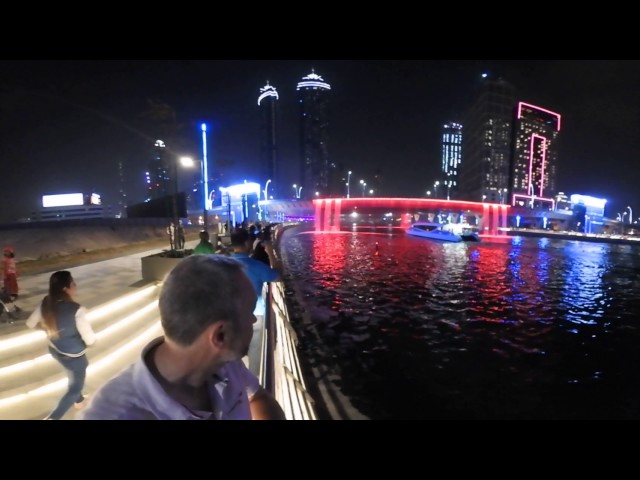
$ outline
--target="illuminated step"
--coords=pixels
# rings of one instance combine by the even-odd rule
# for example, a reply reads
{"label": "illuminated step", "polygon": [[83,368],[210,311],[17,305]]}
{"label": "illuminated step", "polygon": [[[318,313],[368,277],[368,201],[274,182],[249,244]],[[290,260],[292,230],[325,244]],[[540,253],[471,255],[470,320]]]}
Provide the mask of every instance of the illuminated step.
{"label": "illuminated step", "polygon": [[[126,341],[139,331],[148,327],[151,322],[155,322],[158,314],[156,299],[147,299],[145,305],[133,309],[129,312],[121,312],[121,317],[114,317],[111,324],[96,332],[97,340],[96,344],[88,349],[89,358],[100,354],[104,351],[109,351],[121,342]],[[0,368],[0,399],[4,398],[8,392],[12,393],[14,389],[37,384],[60,373],[61,367],[57,361],[48,353],[46,342],[34,357]]]}
{"label": "illuminated step", "polygon": [[[47,352],[47,343],[45,334],[40,330],[31,330],[27,330],[4,336],[0,338],[0,368],[39,356],[43,352]],[[88,314],[88,319],[96,331],[112,322],[121,316],[120,312],[132,309],[137,305],[148,303],[149,299],[157,297],[159,290],[159,285],[152,285],[123,296],[91,309]]]}
{"label": "illuminated step", "polygon": [[[98,355],[89,356],[89,365],[84,393],[90,393],[135,361],[139,356],[142,349],[148,342],[162,334],[160,323],[157,318],[149,318],[151,325],[127,339],[123,339],[113,348]],[[66,375],[62,374],[43,382],[39,385],[24,389],[0,400],[0,419],[41,419],[53,409],[67,387],[67,380]],[[72,416],[74,412],[70,412],[66,417]]]}

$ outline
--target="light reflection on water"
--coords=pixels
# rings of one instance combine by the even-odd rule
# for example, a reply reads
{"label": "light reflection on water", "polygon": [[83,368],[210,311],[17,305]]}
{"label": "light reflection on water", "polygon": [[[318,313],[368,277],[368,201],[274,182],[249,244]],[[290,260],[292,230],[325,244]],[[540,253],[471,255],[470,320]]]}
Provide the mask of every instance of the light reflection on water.
{"label": "light reflection on water", "polygon": [[640,247],[520,237],[476,244],[439,243],[402,234],[341,233],[320,235],[287,231],[281,245],[291,284],[301,295],[314,327],[297,326],[319,336],[314,345],[306,345],[302,355],[313,361],[334,364],[342,377],[341,390],[363,414],[373,418],[640,418],[638,361],[640,353],[636,315],[640,310]]}

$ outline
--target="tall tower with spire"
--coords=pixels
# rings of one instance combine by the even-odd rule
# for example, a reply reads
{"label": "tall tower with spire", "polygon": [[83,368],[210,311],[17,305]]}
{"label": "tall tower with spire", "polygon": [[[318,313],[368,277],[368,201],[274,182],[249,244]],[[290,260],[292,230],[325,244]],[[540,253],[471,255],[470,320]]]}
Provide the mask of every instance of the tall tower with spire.
{"label": "tall tower with spire", "polygon": [[277,198],[276,188],[280,188],[281,191],[286,191],[281,188],[278,169],[277,148],[277,102],[279,98],[276,88],[267,81],[266,85],[260,88],[260,94],[257,101],[261,117],[261,139],[260,143],[261,175],[260,181],[262,186],[268,185],[264,194]]}
{"label": "tall tower with spire", "polygon": [[302,187],[299,197],[309,199],[319,196],[329,196],[339,193],[331,191],[335,169],[329,161],[327,144],[328,140],[328,114],[327,110],[328,96],[331,86],[319,75],[313,69],[310,74],[302,78],[297,85],[297,89],[300,106],[300,178],[299,182]]}

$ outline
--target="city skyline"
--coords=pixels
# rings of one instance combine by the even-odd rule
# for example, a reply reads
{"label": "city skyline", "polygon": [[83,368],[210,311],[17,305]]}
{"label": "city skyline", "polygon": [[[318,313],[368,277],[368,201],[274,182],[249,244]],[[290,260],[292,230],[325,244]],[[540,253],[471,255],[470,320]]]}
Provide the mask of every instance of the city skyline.
{"label": "city skyline", "polygon": [[[143,200],[145,171],[156,139],[163,139],[175,154],[199,157],[200,123],[209,123],[209,171],[224,169],[230,183],[244,179],[251,181],[260,168],[260,117],[255,94],[267,81],[278,90],[280,111],[278,153],[283,181],[277,188],[286,196],[288,184],[300,183],[296,170],[299,154],[296,83],[313,69],[332,86],[329,108],[329,160],[353,172],[352,187],[362,179],[369,182],[378,169],[384,178],[384,193],[390,196],[425,196],[441,169],[441,125],[462,119],[482,72],[503,78],[516,87],[516,99],[558,112],[564,119],[558,149],[557,189],[566,193],[580,193],[608,198],[607,215],[613,218],[629,204],[640,211],[635,185],[640,181],[640,143],[638,139],[640,100],[633,90],[640,79],[640,61],[463,61],[285,60],[186,61],[0,61],[0,157],[6,170],[0,210],[0,221],[5,223],[27,215],[38,206],[40,195],[78,191],[99,193],[114,207],[119,201],[120,180],[119,162],[124,164],[125,189],[130,203]],[[181,185],[186,186],[199,173],[180,170]]]}

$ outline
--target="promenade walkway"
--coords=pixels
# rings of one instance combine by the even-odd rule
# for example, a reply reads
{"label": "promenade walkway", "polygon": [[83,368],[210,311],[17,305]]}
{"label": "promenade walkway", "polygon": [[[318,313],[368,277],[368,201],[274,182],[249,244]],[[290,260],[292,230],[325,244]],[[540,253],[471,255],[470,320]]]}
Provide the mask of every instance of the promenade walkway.
{"label": "promenade walkway", "polygon": [[[98,336],[98,343],[88,351],[89,367],[85,392],[89,394],[136,359],[143,345],[152,338],[161,335],[157,305],[158,285],[141,280],[141,257],[160,252],[162,248],[76,267],[69,268],[78,285],[77,300],[90,310],[90,320]],[[51,410],[66,388],[67,378],[62,368],[48,354],[44,332],[29,330],[24,322],[47,293],[49,278],[53,271],[19,277],[20,297],[16,303],[22,308],[18,320],[11,324],[3,322],[8,318],[4,313],[0,325],[0,419],[41,419]],[[72,408],[64,419],[72,419],[76,411]],[[187,242],[186,248],[193,248],[198,241]]]}

